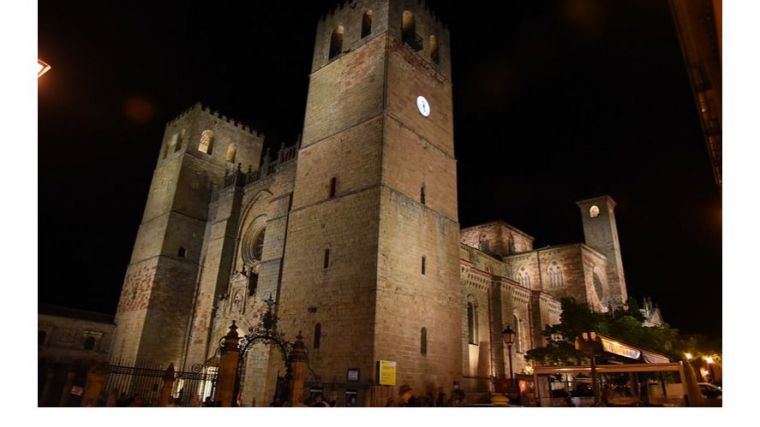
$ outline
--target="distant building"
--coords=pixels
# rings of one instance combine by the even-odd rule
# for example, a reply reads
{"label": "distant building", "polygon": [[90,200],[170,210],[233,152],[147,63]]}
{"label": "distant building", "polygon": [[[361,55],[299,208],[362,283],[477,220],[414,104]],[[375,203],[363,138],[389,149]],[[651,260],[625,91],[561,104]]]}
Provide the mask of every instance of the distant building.
{"label": "distant building", "polygon": [[665,325],[660,309],[652,302],[651,298],[644,298],[643,308],[639,309],[643,317],[644,317],[643,326],[648,327],[659,327]]}
{"label": "distant building", "polygon": [[89,368],[98,363],[107,362],[114,328],[113,315],[105,314],[49,305],[40,305],[38,320],[38,406],[78,406]]}
{"label": "distant building", "polygon": [[[263,135],[197,104],[166,125],[148,198],[118,304],[112,360],[129,364],[156,363],[186,371],[206,370],[233,320],[243,331],[257,323],[265,300],[271,296],[277,302],[278,331],[291,341],[300,332],[306,340],[309,358],[309,387],[356,399],[359,404],[382,406],[395,389],[378,386],[375,371],[378,360],[396,362],[396,385],[409,384],[422,394],[461,385],[471,399],[490,390],[492,377],[508,375],[510,362],[500,331],[510,324],[518,335],[513,349],[515,373],[525,368],[525,352],[543,343],[543,327],[560,321],[560,297],[571,296],[601,312],[625,303],[627,295],[613,201],[608,195],[578,202],[586,242],[533,249],[533,237],[501,221],[462,229],[458,221],[457,173],[453,133],[453,108],[448,30],[422,2],[394,0],[363,0],[346,3],[326,15],[318,25],[302,141],[271,156],[262,153]],[[245,404],[268,405],[284,365],[277,351],[258,344],[247,355],[241,380]]]}

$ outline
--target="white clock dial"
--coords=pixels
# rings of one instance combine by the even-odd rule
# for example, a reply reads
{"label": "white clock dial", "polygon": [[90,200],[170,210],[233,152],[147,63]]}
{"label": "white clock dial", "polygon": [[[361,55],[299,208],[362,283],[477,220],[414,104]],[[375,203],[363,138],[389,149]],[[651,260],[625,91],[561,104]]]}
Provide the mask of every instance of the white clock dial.
{"label": "white clock dial", "polygon": [[421,115],[425,116],[423,117],[428,117],[430,114],[430,106],[426,98],[422,96],[418,96],[417,99],[417,107]]}

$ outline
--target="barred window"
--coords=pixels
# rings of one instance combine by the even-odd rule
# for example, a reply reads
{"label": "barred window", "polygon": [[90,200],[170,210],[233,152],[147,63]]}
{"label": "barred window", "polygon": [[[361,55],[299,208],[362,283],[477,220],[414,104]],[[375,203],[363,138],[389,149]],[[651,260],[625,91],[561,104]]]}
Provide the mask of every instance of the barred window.
{"label": "barred window", "polygon": [[214,132],[210,130],[204,130],[201,134],[200,142],[198,147],[198,151],[211,155],[213,150],[214,136]]}

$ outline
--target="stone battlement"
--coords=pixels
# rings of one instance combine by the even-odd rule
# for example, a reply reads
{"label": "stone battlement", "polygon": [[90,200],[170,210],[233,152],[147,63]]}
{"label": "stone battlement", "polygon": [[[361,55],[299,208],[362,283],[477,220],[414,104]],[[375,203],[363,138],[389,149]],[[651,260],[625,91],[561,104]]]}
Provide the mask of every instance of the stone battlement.
{"label": "stone battlement", "polygon": [[213,110],[208,106],[203,106],[200,102],[196,102],[193,106],[185,110],[167,123],[167,127],[183,119],[193,112],[199,112],[207,114],[209,116],[221,121],[250,135],[263,138],[263,134],[247,125],[232,118],[229,118],[215,110]]}

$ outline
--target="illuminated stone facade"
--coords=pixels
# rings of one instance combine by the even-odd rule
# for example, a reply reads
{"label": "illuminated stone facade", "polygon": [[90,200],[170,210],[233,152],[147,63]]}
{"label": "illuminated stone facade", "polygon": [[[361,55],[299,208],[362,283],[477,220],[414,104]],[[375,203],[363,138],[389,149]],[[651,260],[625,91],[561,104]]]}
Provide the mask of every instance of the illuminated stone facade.
{"label": "illuminated stone facade", "polygon": [[[454,151],[452,93],[448,30],[430,11],[416,1],[366,0],[349,2],[327,14],[318,24],[302,140],[272,156],[262,156],[262,136],[197,105],[168,125],[118,310],[112,359],[173,363],[185,370],[201,369],[215,360],[220,339],[234,319],[243,331],[256,324],[268,296],[277,301],[278,329],[290,340],[302,332],[309,352],[308,386],[337,394],[339,402],[354,392],[360,405],[382,405],[398,388],[377,385],[374,373],[378,360],[397,361],[396,385],[411,384],[420,395],[461,384],[471,400],[492,388],[490,378],[506,375],[509,366],[500,330],[510,323],[519,332],[515,352],[515,372],[523,370],[525,352],[541,343],[540,329],[559,320],[559,296],[570,295],[604,310],[611,297],[607,252],[581,244],[534,250],[532,237],[501,222],[459,230]],[[277,349],[255,345],[246,357],[242,404],[264,406],[271,401],[283,363]],[[590,293],[596,271],[603,294],[597,305]],[[557,279],[560,268],[563,282],[553,287],[545,284]],[[595,230],[606,218],[584,225]],[[358,378],[348,378],[348,371],[358,372]]]}

